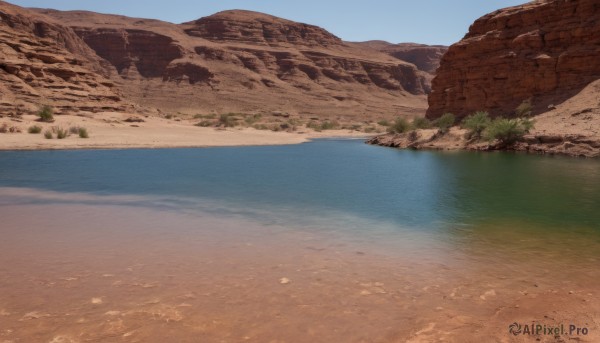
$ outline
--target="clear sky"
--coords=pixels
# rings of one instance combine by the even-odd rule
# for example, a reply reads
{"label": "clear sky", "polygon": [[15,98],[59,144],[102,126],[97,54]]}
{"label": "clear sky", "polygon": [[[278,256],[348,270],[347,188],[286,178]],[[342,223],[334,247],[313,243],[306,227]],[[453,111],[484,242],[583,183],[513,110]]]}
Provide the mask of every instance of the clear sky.
{"label": "clear sky", "polygon": [[409,1],[395,0],[225,0],[171,0],[167,1],[137,0],[11,0],[7,2],[26,7],[52,8],[62,10],[87,10],[104,13],[120,14],[135,17],[159,19],[175,23],[186,22],[224,10],[233,9],[244,9],[262,12],[292,20],[321,26],[346,41],[361,41],[379,39],[395,43],[404,42],[412,42],[449,45],[461,39],[467,31],[470,24],[479,17],[500,8],[522,4],[528,0],[413,0]]}

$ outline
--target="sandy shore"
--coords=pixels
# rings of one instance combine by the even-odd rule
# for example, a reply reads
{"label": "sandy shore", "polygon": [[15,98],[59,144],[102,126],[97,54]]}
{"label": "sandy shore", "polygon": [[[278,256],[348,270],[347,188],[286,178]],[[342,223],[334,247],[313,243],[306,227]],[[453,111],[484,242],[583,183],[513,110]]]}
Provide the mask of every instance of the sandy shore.
{"label": "sandy shore", "polygon": [[[36,122],[37,116],[24,116],[20,119],[0,118],[0,127],[4,124],[20,129],[21,133],[0,133],[0,150],[108,149],[141,148],[168,148],[234,146],[267,145],[282,145],[303,143],[315,138],[340,137],[365,137],[364,133],[345,130],[329,130],[325,132],[317,132],[309,130],[300,130],[296,132],[275,132],[267,130],[257,130],[250,128],[215,129],[193,126],[194,122],[187,120],[178,121],[154,117],[139,117],[145,122],[134,123],[124,122],[133,115],[121,113],[105,112],[86,116],[75,116],[67,115],[55,116],[55,123],[42,123]],[[75,134],[63,139],[45,139],[43,133],[47,130],[57,127],[68,129],[75,126],[85,127],[89,133],[89,139],[80,138]],[[43,128],[42,133],[38,134],[27,134],[27,129],[34,124]]]}

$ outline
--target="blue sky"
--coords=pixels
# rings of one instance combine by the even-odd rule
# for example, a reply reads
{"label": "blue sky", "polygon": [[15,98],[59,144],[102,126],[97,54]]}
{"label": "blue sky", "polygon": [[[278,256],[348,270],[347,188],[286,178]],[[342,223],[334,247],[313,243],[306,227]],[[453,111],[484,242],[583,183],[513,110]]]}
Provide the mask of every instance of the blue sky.
{"label": "blue sky", "polygon": [[266,0],[176,0],[162,1],[140,0],[99,0],[93,1],[71,0],[13,0],[9,2],[26,7],[52,8],[62,10],[87,10],[104,13],[120,14],[134,17],[153,18],[178,23],[192,20],[228,9],[244,9],[262,12],[293,20],[320,26],[347,41],[359,41],[379,39],[396,43],[403,42],[412,42],[449,45],[461,39],[467,31],[470,24],[479,17],[500,8],[522,4],[527,0],[413,0],[409,1],[393,0],[302,0],[298,1]]}

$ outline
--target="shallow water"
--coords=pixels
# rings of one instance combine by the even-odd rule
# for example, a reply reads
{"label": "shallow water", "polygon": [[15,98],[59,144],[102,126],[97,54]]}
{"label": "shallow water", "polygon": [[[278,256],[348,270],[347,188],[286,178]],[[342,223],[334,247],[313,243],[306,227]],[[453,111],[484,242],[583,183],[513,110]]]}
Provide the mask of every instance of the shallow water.
{"label": "shallow water", "polygon": [[[0,324],[0,341],[109,342],[119,341],[278,342],[515,341],[535,341],[535,337],[508,335],[508,325],[516,321],[587,326],[591,334],[577,338],[592,342],[598,339],[600,308],[598,297],[600,274],[600,165],[599,161],[511,154],[445,153],[401,151],[370,146],[355,140],[322,140],[296,146],[151,150],[0,152]],[[541,336],[542,341],[565,339]]]}

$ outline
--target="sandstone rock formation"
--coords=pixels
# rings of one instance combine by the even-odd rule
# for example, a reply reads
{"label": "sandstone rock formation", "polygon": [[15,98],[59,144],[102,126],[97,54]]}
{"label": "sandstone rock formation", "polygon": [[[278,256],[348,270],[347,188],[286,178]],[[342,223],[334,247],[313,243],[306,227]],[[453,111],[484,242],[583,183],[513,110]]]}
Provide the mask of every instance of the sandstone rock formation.
{"label": "sandstone rock formation", "polygon": [[414,64],[418,69],[428,73],[434,75],[439,67],[441,59],[448,49],[448,46],[436,45],[428,45],[413,43],[404,43],[394,44],[383,41],[368,41],[366,42],[354,43],[364,46],[383,52],[401,60]]}
{"label": "sandstone rock formation", "polygon": [[366,119],[387,116],[404,115],[411,116],[424,114],[426,106],[427,76],[413,65],[372,49],[360,48],[346,43],[319,27],[294,22],[259,13],[237,10],[224,12],[179,25],[159,21],[83,12],[62,12],[50,10],[36,10],[42,14],[54,18],[67,25],[108,64],[106,71],[128,99],[137,103],[158,108],[164,111],[194,114],[210,112],[261,112],[280,111],[298,114],[305,117]]}
{"label": "sandstone rock formation", "polygon": [[72,30],[44,17],[11,5],[1,2],[0,7],[0,111],[4,114],[17,114],[35,111],[42,104],[52,105],[59,112],[115,110],[123,111],[129,108],[114,87],[114,83],[100,74],[103,69],[97,56]]}
{"label": "sandstone rock formation", "polygon": [[596,0],[551,0],[532,2],[524,5],[500,10],[478,19],[472,26],[463,40],[449,48],[442,61],[432,85],[427,116],[435,119],[447,111],[462,117],[478,110],[485,110],[494,115],[511,116],[519,105],[530,98],[534,114],[542,113],[574,96],[590,83],[600,78],[600,3]]}

